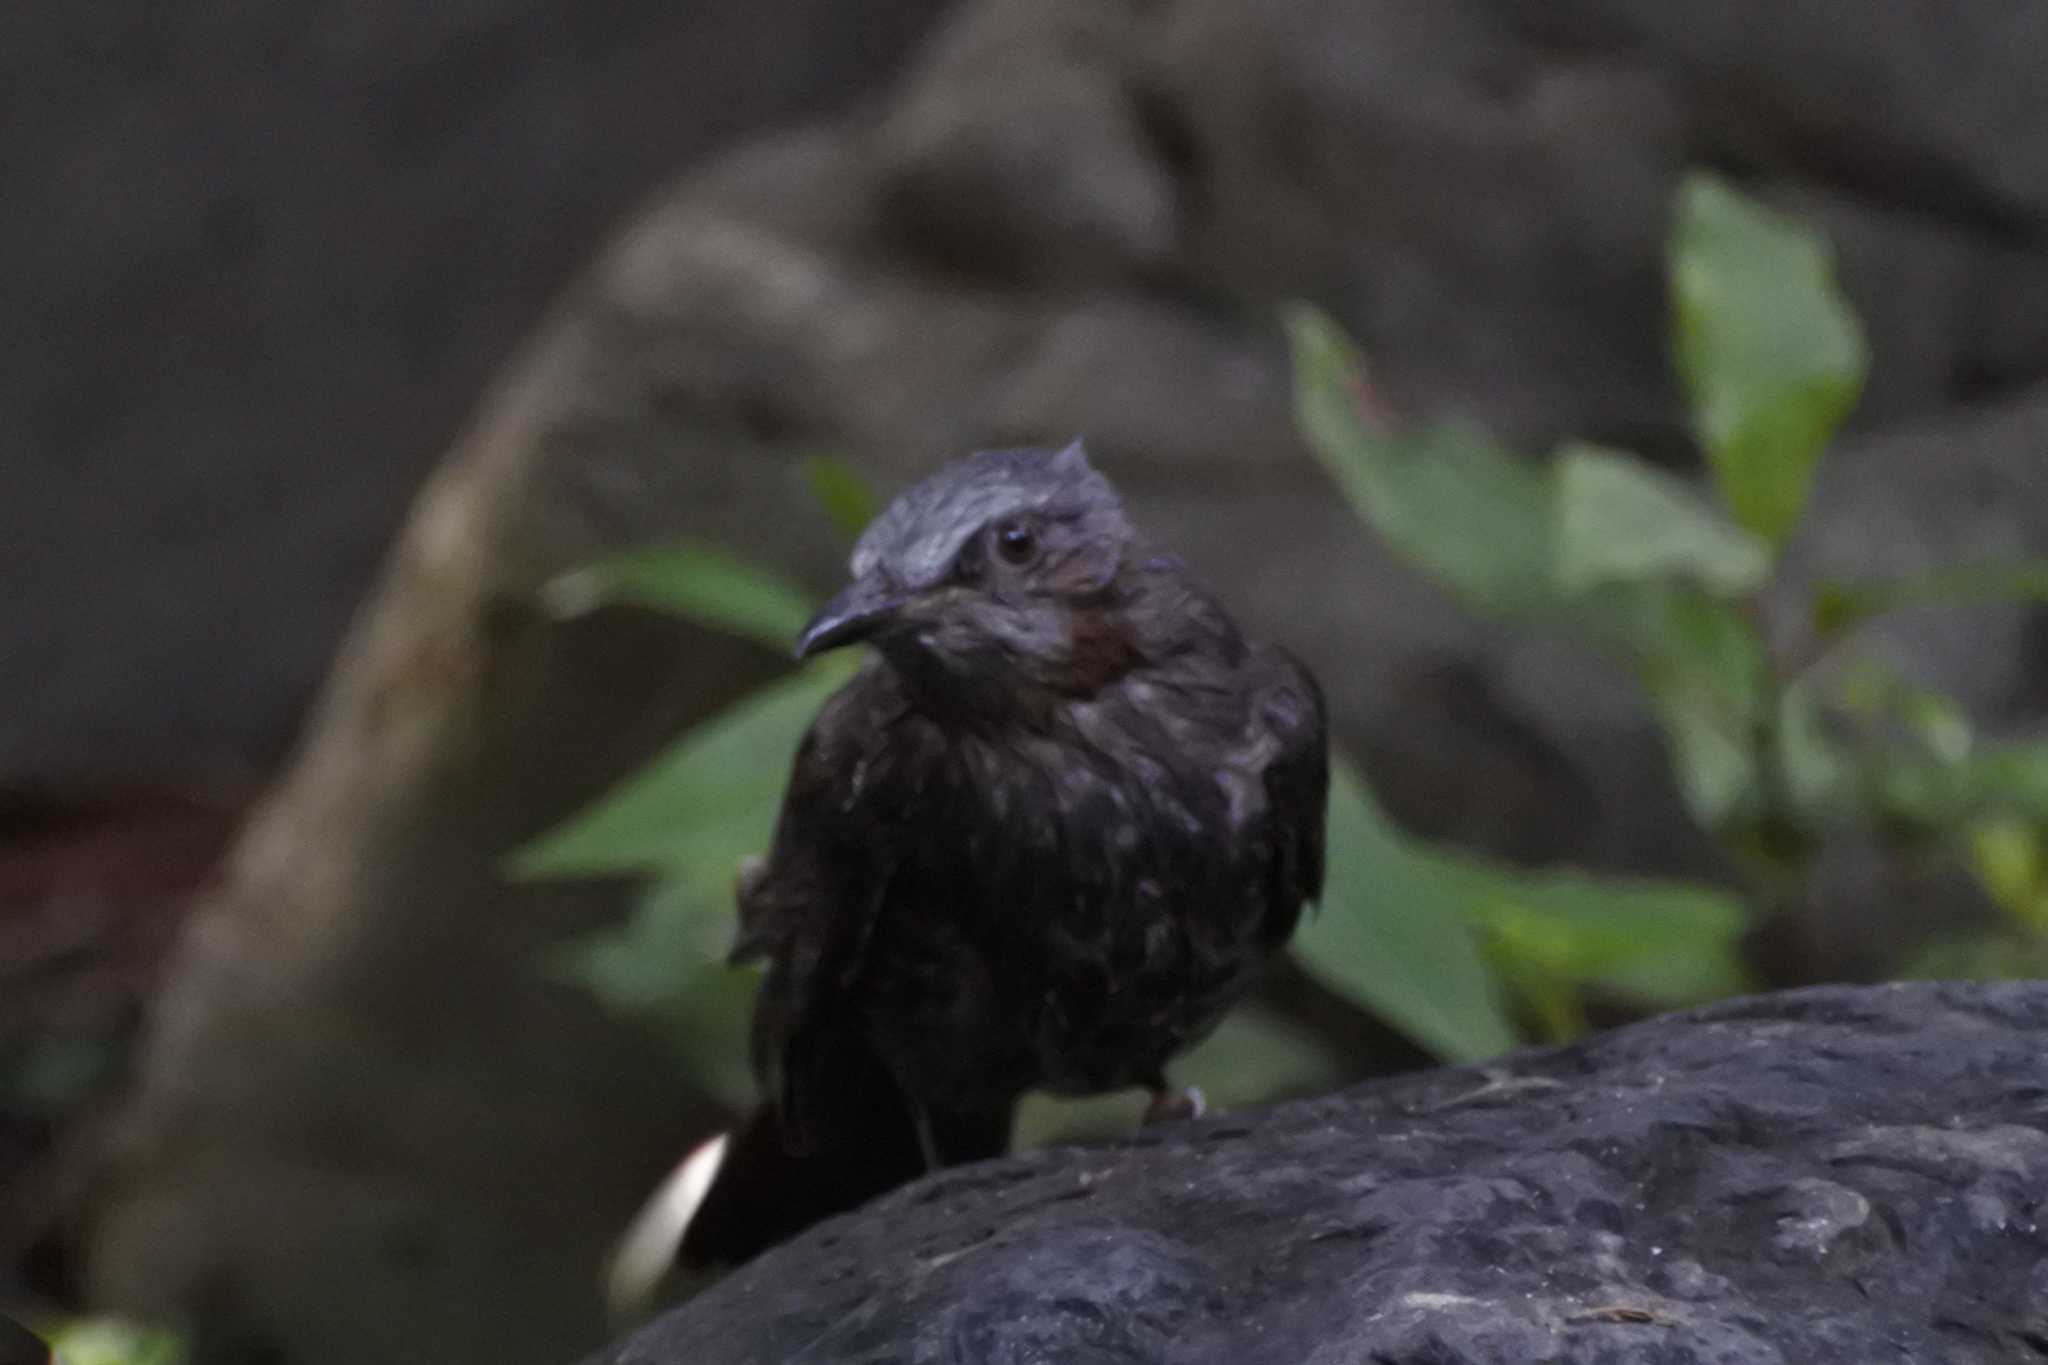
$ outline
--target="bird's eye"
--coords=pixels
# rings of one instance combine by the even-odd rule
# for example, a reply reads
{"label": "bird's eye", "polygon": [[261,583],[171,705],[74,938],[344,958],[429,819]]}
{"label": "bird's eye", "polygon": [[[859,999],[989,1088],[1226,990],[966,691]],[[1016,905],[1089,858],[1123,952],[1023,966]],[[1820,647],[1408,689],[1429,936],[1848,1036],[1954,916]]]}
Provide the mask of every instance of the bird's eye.
{"label": "bird's eye", "polygon": [[1019,565],[1026,563],[1033,557],[1037,547],[1036,537],[1031,527],[1021,521],[1011,520],[1001,523],[996,529],[995,537],[998,550],[1003,559],[1012,564]]}

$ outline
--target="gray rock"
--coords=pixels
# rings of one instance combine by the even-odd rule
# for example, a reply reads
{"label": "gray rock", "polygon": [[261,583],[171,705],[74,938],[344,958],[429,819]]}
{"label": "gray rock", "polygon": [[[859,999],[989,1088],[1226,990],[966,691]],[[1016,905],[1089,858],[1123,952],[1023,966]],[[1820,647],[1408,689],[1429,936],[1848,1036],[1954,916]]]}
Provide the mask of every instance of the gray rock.
{"label": "gray rock", "polygon": [[2048,221],[2048,131],[2021,90],[2048,38],[2048,15],[2028,4],[1992,2],[1965,8],[1900,6],[1873,11],[1838,2],[1788,7],[1746,0],[1706,7],[1668,7],[1623,0],[1569,0],[1536,8],[1495,3],[1496,10],[1521,12],[1530,30],[1563,44],[1610,53],[1655,53],[1657,63],[1694,90],[1711,111],[1714,140],[1720,150],[1764,155],[1801,166],[1808,175],[1837,180],[1868,200],[1996,229],[2000,223],[2037,234]]}
{"label": "gray rock", "polygon": [[1363,1361],[1448,1365],[1868,1365],[1872,1362],[2010,1362],[2048,1353],[2048,1059],[2037,1044],[2048,1023],[2048,986],[1928,984],[1763,996],[1639,1025],[1570,1048],[1364,1085],[1338,1095],[1163,1129],[1115,1146],[1061,1150],[944,1172],[812,1230],[592,1359],[605,1365],[1104,1361],[1185,1365]]}

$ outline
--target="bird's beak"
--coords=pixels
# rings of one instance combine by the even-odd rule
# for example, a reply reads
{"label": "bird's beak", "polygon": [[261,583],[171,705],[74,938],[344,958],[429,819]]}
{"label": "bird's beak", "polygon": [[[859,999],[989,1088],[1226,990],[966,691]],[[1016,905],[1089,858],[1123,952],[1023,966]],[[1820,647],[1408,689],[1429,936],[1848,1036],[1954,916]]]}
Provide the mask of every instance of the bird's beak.
{"label": "bird's beak", "polygon": [[907,599],[904,594],[894,592],[872,579],[857,579],[833,597],[802,630],[796,644],[796,655],[799,659],[870,638],[893,620]]}

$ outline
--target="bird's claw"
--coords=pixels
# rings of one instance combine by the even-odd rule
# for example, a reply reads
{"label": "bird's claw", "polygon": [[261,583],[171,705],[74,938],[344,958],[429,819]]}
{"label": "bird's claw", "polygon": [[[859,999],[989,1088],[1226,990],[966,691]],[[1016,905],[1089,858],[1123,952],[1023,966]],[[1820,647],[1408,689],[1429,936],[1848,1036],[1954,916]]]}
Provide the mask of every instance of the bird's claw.
{"label": "bird's claw", "polygon": [[1143,1117],[1143,1123],[1147,1126],[1161,1123],[1199,1119],[1207,1112],[1207,1100],[1200,1088],[1191,1086],[1175,1090],[1154,1090]]}

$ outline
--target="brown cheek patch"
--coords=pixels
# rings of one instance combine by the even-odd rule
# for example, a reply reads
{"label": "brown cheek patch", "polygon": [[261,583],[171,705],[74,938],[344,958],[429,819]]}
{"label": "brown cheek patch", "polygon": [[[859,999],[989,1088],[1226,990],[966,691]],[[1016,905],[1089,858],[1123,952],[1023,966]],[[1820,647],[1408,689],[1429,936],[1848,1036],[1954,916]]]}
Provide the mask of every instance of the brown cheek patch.
{"label": "brown cheek patch", "polygon": [[1071,695],[1084,696],[1093,695],[1139,666],[1143,659],[1115,614],[1107,611],[1083,611],[1075,617],[1069,631],[1067,657],[1057,681],[1061,690]]}

